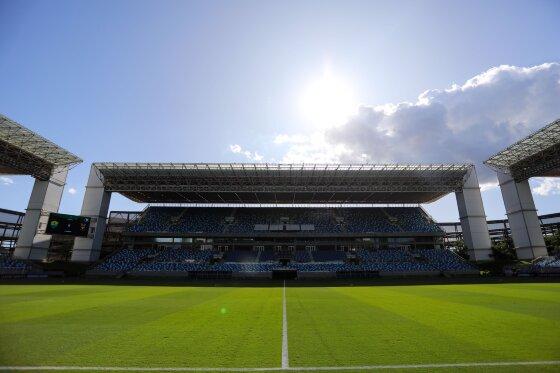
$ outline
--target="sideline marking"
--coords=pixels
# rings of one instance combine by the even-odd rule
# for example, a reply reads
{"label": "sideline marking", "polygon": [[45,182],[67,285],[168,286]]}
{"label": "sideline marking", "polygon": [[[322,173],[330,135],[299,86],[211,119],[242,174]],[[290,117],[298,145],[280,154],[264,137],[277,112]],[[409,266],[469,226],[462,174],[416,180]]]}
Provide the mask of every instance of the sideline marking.
{"label": "sideline marking", "polygon": [[282,340],[282,359],[281,368],[284,369],[290,368],[289,367],[288,340],[288,327],[287,322],[286,299],[286,282],[284,279],[283,290],[283,317]]}
{"label": "sideline marking", "polygon": [[94,371],[151,371],[192,372],[200,371],[245,372],[261,372],[284,371],[325,371],[348,370],[370,370],[393,369],[415,369],[438,368],[479,367],[508,366],[527,366],[550,365],[560,365],[560,361],[522,361],[520,362],[483,362],[461,363],[423,364],[401,365],[376,365],[328,367],[290,367],[284,368],[280,367],[260,368],[225,368],[217,367],[213,368],[207,367],[123,367],[97,366],[0,366],[0,371],[38,371],[42,370],[51,371],[81,371],[85,370]]}

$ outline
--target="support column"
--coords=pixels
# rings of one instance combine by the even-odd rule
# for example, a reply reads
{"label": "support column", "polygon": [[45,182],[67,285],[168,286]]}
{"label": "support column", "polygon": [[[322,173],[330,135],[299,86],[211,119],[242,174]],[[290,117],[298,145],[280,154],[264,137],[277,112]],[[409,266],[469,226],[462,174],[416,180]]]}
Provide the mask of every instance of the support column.
{"label": "support column", "polygon": [[67,176],[68,171],[67,167],[58,167],[54,169],[50,179],[45,181],[36,179],[33,188],[15,250],[13,256],[18,259],[41,260],[46,259],[51,239],[51,235],[44,234],[47,224],[50,212],[58,212]]}
{"label": "support column", "polygon": [[81,210],[81,215],[91,217],[91,221],[89,230],[88,237],[76,237],[74,243],[72,254],[71,261],[76,262],[87,262],[96,261],[99,257],[105,230],[111,194],[110,192],[105,191],[104,185],[94,166],[92,164]]}
{"label": "support column", "polygon": [[479,261],[488,261],[492,259],[491,243],[482,198],[475,168],[473,166],[468,175],[462,189],[456,192],[456,197],[464,241],[468,249],[470,260]]}
{"label": "support column", "polygon": [[509,174],[498,172],[498,178],[509,224],[518,259],[532,259],[538,257],[547,255],[547,251],[534,202],[528,181],[516,182]]}

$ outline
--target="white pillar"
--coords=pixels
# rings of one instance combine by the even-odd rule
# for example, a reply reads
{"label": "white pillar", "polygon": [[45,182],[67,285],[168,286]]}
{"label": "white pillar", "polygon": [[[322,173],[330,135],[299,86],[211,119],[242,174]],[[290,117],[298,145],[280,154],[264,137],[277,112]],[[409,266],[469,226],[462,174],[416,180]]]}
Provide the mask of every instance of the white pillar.
{"label": "white pillar", "polygon": [[91,217],[91,221],[89,230],[88,237],[76,237],[74,243],[71,260],[75,262],[89,262],[97,260],[100,254],[105,229],[111,194],[110,192],[105,191],[104,184],[94,166],[92,164],[82,206],[81,215]]}
{"label": "white pillar", "polygon": [[456,192],[456,197],[464,241],[468,249],[470,259],[477,261],[488,261],[492,259],[491,243],[482,198],[475,168],[472,167],[461,190]]}
{"label": "white pillar", "polygon": [[527,180],[520,182],[516,182],[509,174],[498,172],[498,178],[509,224],[518,259],[532,259],[541,256],[546,256],[547,252],[532,194]]}
{"label": "white pillar", "polygon": [[67,176],[68,171],[67,167],[58,167],[54,169],[50,179],[45,181],[36,179],[33,188],[17,243],[14,253],[14,257],[20,259],[41,260],[46,259],[50,245],[51,235],[44,234],[47,224],[50,212],[58,212]]}

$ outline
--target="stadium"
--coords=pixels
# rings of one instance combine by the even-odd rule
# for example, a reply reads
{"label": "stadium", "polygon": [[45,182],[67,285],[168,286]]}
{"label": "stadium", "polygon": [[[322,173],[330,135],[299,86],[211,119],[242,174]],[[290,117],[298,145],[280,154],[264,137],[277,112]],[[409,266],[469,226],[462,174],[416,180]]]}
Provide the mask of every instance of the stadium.
{"label": "stadium", "polygon": [[[559,176],[560,120],[552,123],[486,161],[498,173],[508,220],[487,222],[475,167],[470,164],[382,164],[150,163],[92,163],[80,215],[57,214],[68,172],[82,159],[3,115],[0,130],[2,173],[30,175],[36,180],[25,214],[2,209],[2,255],[0,264],[2,309],[2,370],[173,371],[309,371],[430,370],[556,370],[558,366],[558,282],[560,259],[543,239],[558,234],[559,214],[538,217],[527,181],[532,176]],[[461,221],[454,223],[437,223],[422,206],[454,192]],[[138,211],[109,211],[111,196],[116,193],[149,207]],[[502,264],[493,246],[510,239],[517,259]],[[41,339],[50,341],[39,350],[33,345]],[[517,330],[504,338],[504,330]]]}
{"label": "stadium", "polygon": [[560,373],[560,26],[560,0],[447,1],[443,0],[163,0],[0,0],[0,373],[110,373],[249,372]]}

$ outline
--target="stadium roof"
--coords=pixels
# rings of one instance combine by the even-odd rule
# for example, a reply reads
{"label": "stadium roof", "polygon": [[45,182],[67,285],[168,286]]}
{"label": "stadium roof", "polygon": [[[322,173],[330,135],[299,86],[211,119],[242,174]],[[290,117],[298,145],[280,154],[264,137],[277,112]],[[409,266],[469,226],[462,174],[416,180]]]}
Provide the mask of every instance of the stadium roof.
{"label": "stadium roof", "polygon": [[42,180],[48,179],[56,166],[71,166],[82,162],[82,160],[73,154],[39,135],[8,118],[0,114],[0,173],[11,174],[20,174],[29,175]]}
{"label": "stadium roof", "polygon": [[495,170],[511,174],[516,181],[522,181],[537,176],[560,176],[560,119],[559,119],[519,141],[500,152],[483,163]]}
{"label": "stadium roof", "polygon": [[384,203],[423,203],[433,201],[460,188],[473,165],[459,164],[412,165],[382,165],[364,164],[360,165],[280,164],[196,164],[174,163],[95,163],[94,166],[107,191],[118,192],[135,201],[149,203],[201,203],[264,204],[277,203],[300,204],[316,204],[359,203],[363,204]]}

